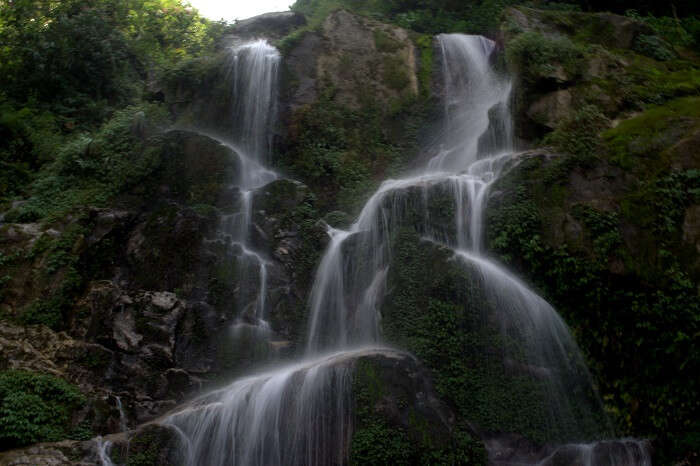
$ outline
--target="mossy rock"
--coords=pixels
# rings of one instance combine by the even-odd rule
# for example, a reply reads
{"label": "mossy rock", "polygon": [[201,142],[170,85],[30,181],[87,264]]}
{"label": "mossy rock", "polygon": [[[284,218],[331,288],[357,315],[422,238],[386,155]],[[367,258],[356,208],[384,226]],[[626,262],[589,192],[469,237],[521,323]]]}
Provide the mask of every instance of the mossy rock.
{"label": "mossy rock", "polygon": [[[689,401],[697,387],[687,381],[693,377],[681,374],[700,363],[691,350],[691,335],[697,332],[698,253],[693,243],[685,240],[687,216],[700,201],[697,188],[700,175],[694,151],[685,145],[696,135],[693,98],[686,98],[644,113],[607,132],[595,152],[584,156],[536,156],[522,160],[495,184],[487,213],[487,235],[490,249],[523,276],[530,280],[564,317],[583,350],[590,369],[598,383],[601,396],[620,433],[639,437],[658,435],[657,453],[664,455],[676,450],[677,438],[686,438],[685,430],[694,431],[693,422],[700,405]],[[655,355],[664,353],[664,362],[659,363]]]}
{"label": "mossy rock", "polygon": [[230,148],[218,141],[200,134],[186,131],[168,131],[155,143],[154,148],[161,152],[162,167],[158,172],[158,177],[154,181],[160,183],[161,194],[191,205],[226,205],[232,201],[222,195],[226,194],[225,188],[236,180],[239,173],[240,162],[237,154]]}
{"label": "mossy rock", "polygon": [[651,177],[664,172],[668,172],[671,166],[683,166],[689,168],[700,168],[700,150],[682,150],[678,146],[687,135],[695,134],[700,128],[700,97],[687,97],[671,101],[661,106],[652,107],[639,115],[621,122],[618,126],[605,132],[602,136],[613,163],[630,172],[646,177]]}
{"label": "mossy rock", "polygon": [[429,464],[486,464],[486,455],[483,445],[464,425],[454,425],[454,415],[436,397],[426,370],[409,355],[380,355],[360,358],[355,364],[353,379],[354,430],[350,447],[350,464],[389,464],[406,465]]}
{"label": "mossy rock", "polygon": [[[509,432],[520,434],[539,444],[570,440],[580,435],[593,436],[598,434],[597,419],[552,419],[547,379],[536,376],[526,359],[518,359],[523,343],[512,335],[518,333],[498,327],[498,311],[488,299],[480,281],[478,272],[456,260],[452,250],[420,239],[419,235],[408,228],[397,233],[392,254],[393,264],[389,273],[387,287],[390,291],[382,308],[382,324],[387,341],[409,350],[423,361],[433,374],[437,392],[455,411],[459,421],[476,426],[482,434]],[[571,410],[586,409],[590,400],[587,394],[571,395]]]}
{"label": "mossy rock", "polygon": [[171,464],[179,464],[182,457],[182,452],[177,433],[169,427],[156,424],[149,424],[130,434],[128,441],[117,443],[110,452],[111,459],[116,464],[123,464],[127,466],[159,466]]}

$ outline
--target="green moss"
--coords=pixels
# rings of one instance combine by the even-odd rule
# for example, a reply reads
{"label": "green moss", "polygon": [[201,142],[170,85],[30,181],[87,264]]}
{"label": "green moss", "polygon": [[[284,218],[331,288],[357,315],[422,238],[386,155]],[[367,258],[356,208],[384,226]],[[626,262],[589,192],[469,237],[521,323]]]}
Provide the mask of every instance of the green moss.
{"label": "green moss", "polygon": [[700,97],[687,97],[674,100],[664,105],[651,108],[640,115],[622,122],[615,128],[608,130],[603,135],[611,160],[622,168],[635,172],[644,172],[646,177],[667,169],[670,164],[669,154],[666,150],[692,129],[700,127]]}
{"label": "green moss", "polygon": [[675,58],[675,55],[668,44],[667,44],[659,37],[655,35],[639,35],[635,40],[633,47],[636,52],[659,61],[666,61]]}
{"label": "green moss", "polygon": [[82,290],[85,282],[83,265],[80,260],[80,253],[87,230],[78,218],[76,222],[68,226],[60,236],[53,238],[46,234],[42,235],[35,243],[32,249],[27,255],[26,260],[41,260],[42,268],[35,274],[37,288],[45,287],[43,295],[25,306],[17,317],[23,324],[43,324],[55,330],[64,329],[75,299]]}
{"label": "green moss", "polygon": [[57,377],[21,371],[10,370],[0,372],[0,444],[3,449],[14,448],[39,442],[56,441],[68,438],[73,430],[71,426],[72,415],[86,402],[84,396],[72,385]]}
{"label": "green moss", "polygon": [[699,201],[697,188],[700,172],[693,170],[668,173],[647,171],[642,179],[617,195],[619,209],[602,211],[588,205],[572,204],[568,196],[558,202],[563,216],[577,221],[582,231],[569,237],[556,232],[562,225],[551,216],[547,196],[556,185],[569,185],[573,171],[597,171],[603,162],[595,158],[582,164],[564,165],[537,159],[521,164],[499,181],[495,189],[508,193],[488,209],[488,237],[491,250],[533,282],[564,317],[585,353],[589,367],[600,384],[600,392],[622,435],[658,436],[660,449],[668,451],[692,424],[700,407],[692,395],[698,388],[691,374],[700,363],[691,349],[690,336],[698,332],[697,279],[691,278],[691,264],[697,256],[684,250],[681,234],[685,209]]}
{"label": "green moss", "polygon": [[174,457],[174,453],[178,448],[172,431],[166,428],[153,425],[155,426],[148,426],[134,435],[129,442],[126,451],[116,452],[120,459],[126,458],[125,466],[158,466],[164,464],[171,464]]}
{"label": "green moss", "polygon": [[391,291],[382,309],[383,330],[388,341],[415,354],[432,371],[437,392],[455,411],[460,422],[469,422],[487,432],[517,432],[539,443],[565,439],[580,433],[579,429],[595,431],[596,426],[590,425],[581,426],[568,423],[562,419],[552,422],[547,407],[546,385],[527,374],[510,372],[489,360],[489,355],[500,354],[505,346],[513,356],[521,354],[522,349],[517,342],[494,326],[487,324],[490,306],[478,277],[471,269],[452,259],[451,251],[420,241],[418,233],[405,228],[394,240],[392,249],[393,265],[388,278],[388,287]]}
{"label": "green moss", "polygon": [[383,69],[383,73],[384,83],[391,89],[398,91],[404,90],[410,84],[410,79],[404,61],[402,57],[389,56],[384,58],[382,67]]}
{"label": "green moss", "polygon": [[540,80],[549,78],[555,72],[557,64],[567,73],[569,78],[573,78],[581,73],[584,62],[585,48],[573,42],[567,36],[549,37],[538,32],[528,31],[517,36],[507,44],[506,53],[508,62],[516,67],[525,82],[533,84]]}
{"label": "green moss", "polygon": [[402,43],[384,31],[380,29],[374,29],[373,34],[376,49],[382,53],[394,53],[404,47]]}
{"label": "green moss", "polygon": [[408,401],[398,398],[398,393],[386,393],[388,383],[381,371],[371,360],[359,360],[354,370],[353,387],[355,414],[354,430],[350,448],[350,464],[356,465],[375,464],[409,465],[426,464],[445,465],[486,464],[486,456],[482,443],[475,439],[464,429],[459,427],[448,433],[442,435],[431,426],[431,421],[412,409],[408,412],[408,422],[406,427],[393,425],[374,408],[387,396],[391,396],[398,404],[398,408],[404,410],[408,407]]}
{"label": "green moss", "polygon": [[425,99],[413,99],[401,100],[395,108],[383,108],[376,102],[365,102],[360,109],[351,109],[335,101],[333,88],[327,86],[316,103],[297,113],[290,129],[289,147],[280,162],[318,196],[318,207],[321,212],[336,210],[354,213],[361,207],[364,200],[387,173],[397,171],[408,163],[417,151],[420,132],[428,120],[432,103]]}
{"label": "green moss", "polygon": [[431,93],[432,80],[434,69],[434,56],[433,37],[429,35],[421,35],[416,40],[416,44],[418,47],[420,54],[420,67],[418,77],[421,95],[425,98],[429,97]]}
{"label": "green moss", "polygon": [[619,60],[623,60],[626,64],[625,68],[620,72],[613,73],[603,78],[596,78],[592,81],[600,86],[606,95],[619,99],[623,109],[641,110],[650,104],[662,104],[671,99],[700,93],[700,71],[693,62],[682,60],[674,60],[662,62],[628,51],[616,51]]}

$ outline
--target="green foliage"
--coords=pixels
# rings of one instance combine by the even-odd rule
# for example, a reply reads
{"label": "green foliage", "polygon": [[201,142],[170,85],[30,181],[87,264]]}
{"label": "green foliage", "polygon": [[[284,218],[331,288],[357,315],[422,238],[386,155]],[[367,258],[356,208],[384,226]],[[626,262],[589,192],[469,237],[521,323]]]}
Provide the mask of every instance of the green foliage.
{"label": "green foliage", "polygon": [[83,112],[94,101],[127,102],[134,90],[126,82],[138,78],[144,67],[169,65],[183,58],[211,49],[215,37],[221,29],[203,19],[192,9],[185,6],[178,0],[134,0],[37,2],[29,0],[14,0],[9,4],[0,5],[0,65],[0,74],[3,78],[3,88],[8,96],[22,102],[35,93],[40,102],[59,102],[64,107],[59,113]]}
{"label": "green foliage", "polygon": [[38,169],[55,158],[58,149],[69,136],[94,130],[116,110],[138,101],[144,93],[146,80],[179,62],[196,55],[213,51],[215,40],[223,33],[223,25],[204,20],[191,8],[176,0],[75,0],[59,1],[9,0],[0,4],[0,141],[0,201],[7,196],[22,195]]}
{"label": "green foliage", "polygon": [[524,7],[537,9],[542,10],[556,11],[569,12],[576,12],[581,11],[581,6],[577,4],[573,3],[552,2],[546,1],[548,2],[536,1],[530,1],[523,3]]}
{"label": "green foliage", "polygon": [[[494,363],[492,356],[501,353],[506,346],[515,357],[520,354],[518,342],[488,323],[491,304],[483,293],[483,286],[472,269],[453,259],[451,251],[420,241],[418,234],[406,228],[394,238],[392,253],[394,261],[388,280],[388,287],[392,290],[382,309],[382,323],[385,336],[392,344],[408,350],[430,368],[439,397],[453,407],[459,421],[468,421],[485,432],[517,432],[539,443],[566,439],[572,436],[596,432],[595,420],[590,420],[585,413],[573,424],[562,419],[552,422],[547,406],[547,386],[526,373],[506,371],[500,363]],[[517,218],[526,227],[529,216]]]}
{"label": "green foliage", "polygon": [[486,33],[497,32],[500,15],[506,7],[518,3],[514,0],[486,0],[478,2],[457,2],[453,0],[434,0],[427,2],[411,0],[297,0],[291,9],[306,14],[310,28],[317,28],[331,12],[340,8],[344,8],[357,13],[387,22],[392,22],[404,28],[427,34],[435,34],[447,32]]}
{"label": "green foliage", "polygon": [[[432,431],[428,420],[415,411],[410,411],[408,428],[392,425],[385,417],[377,412],[376,406],[384,401],[385,396],[395,397],[400,395],[386,392],[387,381],[371,361],[359,360],[354,370],[353,385],[355,425],[350,447],[350,465],[452,465],[485,464],[485,452],[481,443],[470,435],[465,429],[458,427],[444,436]],[[406,400],[397,399],[401,409],[405,408]]]}
{"label": "green foliage", "polygon": [[653,106],[640,115],[623,121],[616,127],[605,132],[602,136],[607,148],[610,160],[624,169],[649,176],[666,169],[670,163],[670,156],[669,147],[678,141],[679,135],[696,127],[700,126],[700,97],[687,97],[671,101],[661,106]]}
{"label": "green foliage", "polygon": [[379,18],[387,11],[385,1],[379,0],[297,0],[291,7],[292,11],[303,13],[307,18],[307,23],[310,29],[314,29],[318,28],[329,14],[339,9],[344,8],[354,12],[368,16]]}
{"label": "green foliage", "polygon": [[137,185],[156,168],[160,161],[158,153],[136,134],[135,128],[139,125],[144,126],[151,125],[156,127],[166,121],[163,108],[156,105],[144,105],[137,107],[129,107],[118,112],[95,133],[78,135],[60,148],[54,161],[43,168],[31,187],[31,197],[20,207],[7,214],[6,221],[27,222],[45,218],[56,219],[79,207],[91,206],[102,206],[113,197]]}
{"label": "green foliage", "polygon": [[596,106],[592,105],[586,105],[578,110],[574,116],[569,120],[561,123],[556,130],[546,136],[543,142],[553,146],[562,152],[579,156],[585,156],[594,153],[598,148],[600,144],[600,139],[599,135],[602,130],[608,127],[609,123],[608,119],[604,116]]}
{"label": "green foliage", "polygon": [[375,46],[379,52],[384,53],[394,53],[403,47],[402,43],[391,36],[384,31],[380,29],[375,29],[373,33],[374,38]]}
{"label": "green foliage", "polygon": [[54,116],[48,112],[29,107],[16,108],[0,97],[0,167],[0,200],[7,196],[18,195],[31,178],[32,172],[36,170],[44,163],[53,158],[53,153],[61,142]]}
{"label": "green foliage", "polygon": [[19,447],[39,442],[62,440],[70,436],[72,416],[85,402],[84,396],[72,385],[57,377],[21,371],[9,370],[0,372],[0,450]]}
{"label": "green foliage", "polygon": [[[360,207],[363,200],[375,186],[378,175],[397,169],[409,161],[417,149],[419,132],[427,118],[430,104],[426,99],[397,101],[395,108],[381,108],[378,102],[364,102],[360,109],[352,109],[335,101],[333,88],[327,87],[317,102],[298,113],[296,119],[292,124],[289,152],[282,161],[293,174],[303,181],[317,194],[321,211],[340,210],[353,213]],[[402,85],[405,70],[397,70],[404,74],[396,78],[396,86]]]}
{"label": "green foliage", "polygon": [[[662,16],[656,16],[650,13],[642,15],[635,9],[631,9],[624,12],[627,16],[644,22],[654,30],[656,34],[664,39],[674,46],[679,47],[700,47],[700,42],[698,41],[700,29],[700,19],[696,16],[690,16],[680,19],[678,17]],[[653,49],[657,49],[661,56],[672,53],[664,43],[658,38],[652,40],[647,49],[653,53]],[[654,36],[645,36],[649,38]]]}
{"label": "green foliage", "polygon": [[567,37],[549,37],[534,31],[529,31],[519,35],[507,44],[506,54],[508,62],[516,66],[522,78],[529,84],[533,84],[542,79],[547,79],[553,76],[558,64],[571,77],[578,75],[582,69],[585,50],[582,46],[573,42]]}
{"label": "green foliage", "polygon": [[[568,184],[575,165],[567,166],[532,158],[498,182],[496,189],[510,193],[488,211],[488,235],[490,247],[505,261],[531,279],[568,322],[587,357],[590,368],[600,382],[600,391],[622,434],[659,437],[659,450],[682,456],[676,441],[692,431],[700,406],[694,394],[699,388],[693,376],[700,366],[692,335],[698,335],[700,310],[695,280],[689,275],[691,258],[684,254],[680,238],[685,209],[699,201],[698,170],[668,173],[648,171],[632,192],[619,199],[620,210],[604,211],[585,205],[575,205],[564,211],[553,209],[549,196]],[[557,229],[567,214],[580,225],[581,233],[563,238]],[[565,197],[555,202],[560,210],[570,201]]]}
{"label": "green foliage", "polygon": [[635,40],[633,47],[634,50],[639,53],[660,61],[666,61],[675,58],[675,54],[670,49],[668,45],[659,37],[655,35],[639,35]]}
{"label": "green foliage", "polygon": [[383,75],[385,84],[391,89],[398,91],[404,90],[409,84],[410,80],[403,58],[401,57],[389,56],[391,57],[385,57],[383,63]]}

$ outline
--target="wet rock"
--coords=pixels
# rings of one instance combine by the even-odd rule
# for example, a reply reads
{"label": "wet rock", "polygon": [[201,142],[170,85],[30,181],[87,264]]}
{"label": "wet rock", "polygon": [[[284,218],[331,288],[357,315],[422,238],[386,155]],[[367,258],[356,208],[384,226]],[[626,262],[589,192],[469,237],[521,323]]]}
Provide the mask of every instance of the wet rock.
{"label": "wet rock", "polygon": [[[71,461],[64,451],[57,445],[48,444],[33,446],[25,449],[12,451],[3,453],[0,453],[0,465],[5,466],[68,466],[89,465],[89,462],[79,462]],[[63,443],[64,450],[71,450],[75,448],[74,443]]]}
{"label": "wet rock", "polygon": [[487,439],[485,443],[489,454],[489,465],[496,466],[506,466],[515,464],[526,465],[557,466],[575,466],[602,465],[631,466],[651,465],[651,447],[648,441],[631,439],[603,441],[589,443],[539,446],[518,434],[502,434]]}

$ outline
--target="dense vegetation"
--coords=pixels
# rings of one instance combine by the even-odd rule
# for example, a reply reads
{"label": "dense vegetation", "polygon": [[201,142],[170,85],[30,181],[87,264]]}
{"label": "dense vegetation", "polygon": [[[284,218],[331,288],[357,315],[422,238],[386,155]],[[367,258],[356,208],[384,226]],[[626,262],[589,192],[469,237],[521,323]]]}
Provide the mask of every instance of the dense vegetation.
{"label": "dense vegetation", "polygon": [[29,372],[8,370],[0,372],[0,449],[4,450],[39,442],[56,441],[69,437],[81,438],[79,431],[71,429],[72,417],[84,404],[85,399],[78,389],[60,378]]}
{"label": "dense vegetation", "polygon": [[176,0],[63,1],[9,0],[0,3],[0,114],[0,203],[12,196],[26,192],[28,183],[35,179],[39,168],[59,158],[60,147],[85,144],[95,130],[117,110],[151,97],[147,85],[161,73],[187,57],[210,52],[224,25],[203,20],[196,11]]}
{"label": "dense vegetation", "polygon": [[297,0],[292,9],[303,13],[311,18],[311,24],[316,24],[331,11],[336,8],[342,7],[386,21],[393,22],[403,27],[419,32],[435,34],[447,32],[465,32],[484,34],[494,34],[499,30],[500,15],[506,7],[518,5],[553,11],[610,11],[620,14],[626,13],[643,17],[658,28],[663,29],[689,43],[700,44],[700,9],[696,3],[691,0],[662,5],[650,0],[642,2],[623,0],[610,2],[583,0],[573,0],[565,2],[554,2],[546,0],[523,1],[519,0],[489,0],[469,1],[447,0],[314,0]]}
{"label": "dense vegetation", "polygon": [[[503,64],[517,74],[515,109],[521,137],[533,146],[549,146],[544,155],[525,159],[498,183],[488,216],[488,246],[553,304],[573,329],[619,434],[655,438],[659,463],[696,458],[700,450],[698,261],[694,243],[686,241],[688,210],[700,203],[700,173],[697,160],[700,125],[700,19],[697,2],[603,1],[429,0],[298,0],[292,9],[307,16],[307,25],[277,42],[286,54],[309,32],[318,32],[329,13],[341,8],[406,28],[417,51],[418,93],[407,94],[408,76],[393,55],[401,45],[379,28],[372,35],[382,72],[371,76],[391,91],[393,97],[381,100],[358,88],[358,106],[346,106],[331,83],[319,82],[317,100],[295,113],[274,156],[277,167],[308,185],[302,200],[287,210],[287,200],[296,196],[298,186],[280,184],[257,206],[303,243],[290,260],[299,281],[309,289],[325,235],[318,219],[343,227],[381,180],[409,167],[436,117],[435,81],[437,69],[431,34],[443,32],[480,33],[503,39]],[[206,294],[175,274],[196,274],[200,223],[183,243],[170,240],[170,222],[182,215],[172,203],[182,202],[197,222],[207,222],[230,207],[217,204],[231,170],[229,153],[206,148],[206,157],[187,158],[182,147],[192,140],[160,131],[172,124],[173,112],[161,90],[207,87],[221,76],[216,44],[228,26],[206,20],[180,0],[0,0],[0,208],[5,223],[41,223],[47,231],[22,250],[0,247],[0,300],[16,276],[29,270],[33,289],[14,315],[0,308],[0,319],[27,326],[44,325],[56,331],[70,330],[90,281],[106,279],[126,238],[116,236],[89,250],[85,244],[99,225],[92,209],[148,203],[162,194],[160,182],[169,181],[169,199],[150,212],[142,234],[159,238],[134,281],[144,289],[169,289],[182,298]],[[375,366],[362,363],[354,383],[357,429],[350,448],[353,463],[459,463],[483,460],[484,454],[467,420],[491,432],[517,431],[537,443],[565,438],[570,425],[551,426],[543,415],[537,386],[484,371],[477,356],[493,350],[493,341],[475,331],[480,297],[468,274],[437,247],[421,243],[418,229],[406,228],[393,241],[398,267],[390,269],[390,298],[383,312],[386,339],[416,355],[431,371],[437,393],[460,418],[448,440],[414,436],[424,425],[397,428],[373,410],[389,386]],[[75,386],[53,376],[10,370],[0,373],[0,449],[90,435],[73,424],[86,399]],[[231,312],[236,264],[216,262],[212,273],[203,277],[210,306]],[[635,20],[643,33],[624,49],[603,18],[587,13],[610,10]],[[537,99],[564,91],[571,95],[572,103],[556,122],[530,109]],[[150,434],[135,444],[130,464],[156,463],[162,452]],[[292,314],[270,316],[293,327],[290,339],[300,340],[306,311],[303,298]],[[512,5],[547,29],[524,28],[503,13]],[[248,354],[236,348],[219,347],[219,356],[233,366]],[[209,330],[202,319],[192,324],[203,341]]]}

